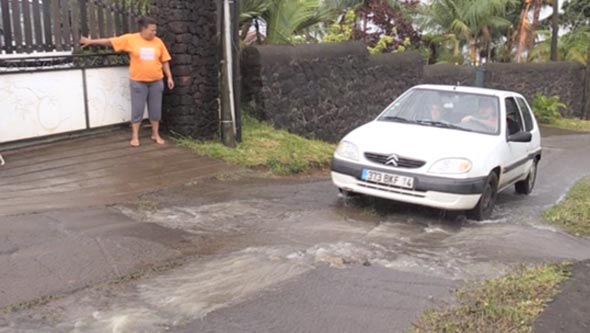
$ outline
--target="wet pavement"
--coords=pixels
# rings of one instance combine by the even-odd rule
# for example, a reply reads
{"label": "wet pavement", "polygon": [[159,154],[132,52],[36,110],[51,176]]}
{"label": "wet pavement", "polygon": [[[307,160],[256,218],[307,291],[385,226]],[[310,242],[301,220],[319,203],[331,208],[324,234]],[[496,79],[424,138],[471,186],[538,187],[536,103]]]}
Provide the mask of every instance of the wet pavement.
{"label": "wet pavement", "polygon": [[[558,201],[579,178],[590,173],[590,157],[586,152],[590,144],[590,135],[576,135],[545,130],[544,151],[537,187],[530,197],[519,196],[510,191],[502,193],[492,221],[472,222],[459,214],[364,197],[349,199],[340,198],[328,178],[267,179],[248,171],[229,172],[140,196],[136,201],[95,209],[107,210],[131,230],[145,230],[144,235],[129,236],[151,241],[141,256],[148,262],[161,264],[182,258],[171,267],[146,273],[136,278],[110,283],[87,282],[88,287],[65,293],[41,305],[12,309],[0,315],[0,332],[62,331],[67,332],[311,332],[406,331],[425,308],[452,302],[452,291],[466,281],[496,276],[522,263],[590,259],[590,240],[570,236],[544,223],[540,215],[544,209]],[[3,274],[1,278],[13,280],[18,277]],[[27,287],[15,283],[14,292]],[[117,228],[110,236],[120,235]],[[11,218],[34,218],[27,215]]]}

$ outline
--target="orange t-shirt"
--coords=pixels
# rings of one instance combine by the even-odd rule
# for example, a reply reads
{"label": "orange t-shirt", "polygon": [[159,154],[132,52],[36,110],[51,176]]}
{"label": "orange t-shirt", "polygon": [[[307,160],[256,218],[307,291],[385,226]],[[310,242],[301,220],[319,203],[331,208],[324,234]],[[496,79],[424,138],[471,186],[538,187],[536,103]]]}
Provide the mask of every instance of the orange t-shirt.
{"label": "orange t-shirt", "polygon": [[171,57],[166,47],[160,38],[156,37],[152,40],[146,40],[138,33],[131,33],[122,35],[118,37],[110,38],[113,49],[117,52],[123,51],[128,53],[130,58],[130,79],[142,82],[150,82],[160,80],[164,77],[162,68],[164,63],[170,61]]}

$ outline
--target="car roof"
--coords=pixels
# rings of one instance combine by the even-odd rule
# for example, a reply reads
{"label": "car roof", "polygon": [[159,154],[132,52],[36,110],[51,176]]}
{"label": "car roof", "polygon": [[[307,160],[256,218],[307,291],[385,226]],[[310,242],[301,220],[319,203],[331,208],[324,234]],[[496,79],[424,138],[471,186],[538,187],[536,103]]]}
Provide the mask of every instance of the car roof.
{"label": "car roof", "polygon": [[425,84],[423,85],[418,85],[413,87],[412,89],[424,89],[446,91],[455,91],[459,92],[479,94],[483,95],[496,96],[503,97],[509,95],[515,95],[522,96],[515,92],[493,89],[486,88],[474,87],[455,85],[456,86],[448,85],[441,85]]}

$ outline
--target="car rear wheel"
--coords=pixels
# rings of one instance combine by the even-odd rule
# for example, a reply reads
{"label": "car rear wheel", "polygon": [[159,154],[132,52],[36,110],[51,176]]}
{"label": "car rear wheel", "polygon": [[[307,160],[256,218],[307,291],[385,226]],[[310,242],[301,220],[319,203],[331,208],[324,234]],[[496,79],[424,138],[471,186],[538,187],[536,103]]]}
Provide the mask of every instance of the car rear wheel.
{"label": "car rear wheel", "polygon": [[515,184],[515,189],[518,194],[528,195],[532,192],[535,185],[536,180],[537,176],[537,171],[538,161],[535,160],[529,172],[529,173],[528,177],[524,180],[520,181]]}
{"label": "car rear wheel", "polygon": [[488,177],[483,191],[480,200],[475,208],[468,212],[468,217],[475,220],[480,221],[489,219],[491,217],[493,210],[495,206],[497,195],[498,177],[496,173],[492,172]]}

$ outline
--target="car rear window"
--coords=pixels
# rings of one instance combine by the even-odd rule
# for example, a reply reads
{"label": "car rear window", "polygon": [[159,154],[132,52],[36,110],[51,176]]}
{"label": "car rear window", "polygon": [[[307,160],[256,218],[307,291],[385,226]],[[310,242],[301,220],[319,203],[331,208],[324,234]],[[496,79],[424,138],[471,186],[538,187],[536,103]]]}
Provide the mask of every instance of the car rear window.
{"label": "car rear window", "polygon": [[517,98],[517,101],[521,111],[524,119],[525,129],[528,132],[532,131],[534,126],[533,123],[533,119],[531,113],[531,112],[525,101],[521,98]]}

